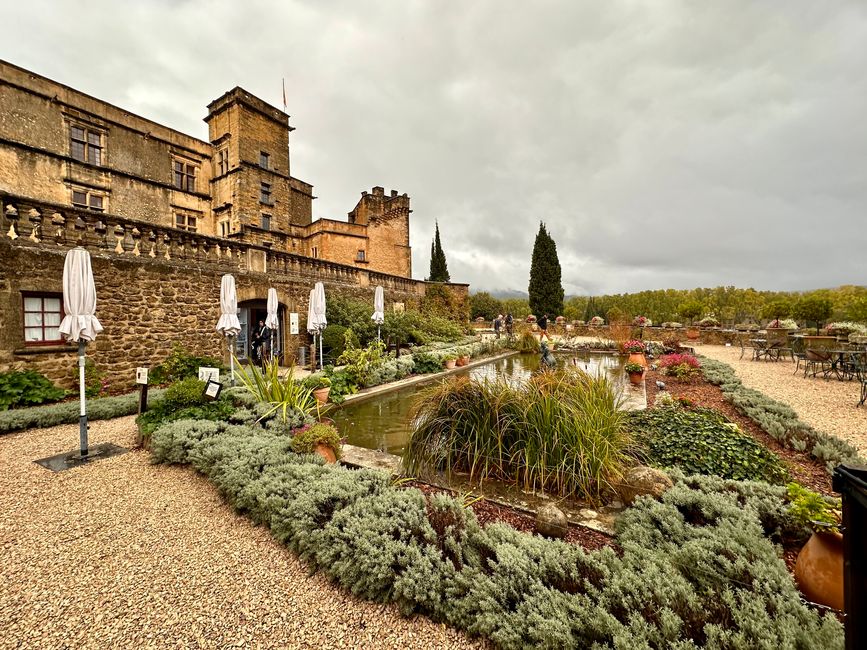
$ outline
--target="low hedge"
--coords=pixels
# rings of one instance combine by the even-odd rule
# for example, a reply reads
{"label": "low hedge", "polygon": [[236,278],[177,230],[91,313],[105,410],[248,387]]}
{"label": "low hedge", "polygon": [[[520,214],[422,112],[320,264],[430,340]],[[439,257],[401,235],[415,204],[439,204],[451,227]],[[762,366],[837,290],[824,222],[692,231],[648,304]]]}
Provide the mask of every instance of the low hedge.
{"label": "low hedge", "polygon": [[[0,412],[0,433],[6,433],[23,429],[48,427],[63,424],[79,423],[80,403],[76,400],[57,404]],[[102,420],[131,415],[138,413],[139,396],[137,392],[125,395],[87,400],[87,414],[90,421]],[[149,393],[149,400],[159,398],[164,391],[160,389],[151,389]]]}
{"label": "low hedge", "polygon": [[798,451],[807,451],[812,457],[825,462],[826,468],[830,474],[836,465],[843,463],[861,465],[866,464],[854,446],[839,438],[817,430],[800,420],[794,410],[788,405],[770,398],[758,391],[744,386],[730,365],[702,356],[702,371],[708,382],[719,386],[725,398],[735,406],[739,412],[748,417],[778,442]]}
{"label": "low hedge", "polygon": [[577,546],[523,533],[501,523],[481,527],[472,512],[447,495],[426,498],[419,490],[395,488],[386,473],[325,465],[316,457],[290,454],[290,438],[256,427],[188,420],[169,423],[153,433],[153,462],[189,463],[211,480],[234,507],[265,527],[311,565],[355,594],[376,602],[395,603],[404,614],[417,612],[491,640],[503,648],[554,647],[681,649],[704,647],[735,649],[771,647],[842,649],[843,628],[833,616],[819,614],[802,604],[796,587],[768,534],[774,535],[787,526],[783,489],[765,484],[680,477],[660,502],[643,497],[618,520],[617,539],[623,554],[608,548],[590,553]]}

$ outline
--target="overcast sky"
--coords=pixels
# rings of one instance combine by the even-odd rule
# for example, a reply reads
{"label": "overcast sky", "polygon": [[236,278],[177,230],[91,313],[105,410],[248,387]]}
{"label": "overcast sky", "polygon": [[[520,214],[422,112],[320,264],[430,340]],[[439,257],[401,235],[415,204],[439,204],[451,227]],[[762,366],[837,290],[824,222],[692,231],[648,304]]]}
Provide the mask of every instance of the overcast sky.
{"label": "overcast sky", "polygon": [[345,219],[364,189],[379,185],[411,195],[414,277],[427,275],[434,222],[438,220],[452,278],[480,289],[526,289],[533,238],[542,219],[557,243],[566,294],[625,292],[655,288],[733,285],[763,289],[806,289],[850,283],[867,284],[867,1],[788,0],[618,1],[323,1],[27,1],[4,7],[0,57],[204,140],[206,104],[237,84],[279,107],[284,76],[291,122],[292,174],[315,185],[314,217]]}

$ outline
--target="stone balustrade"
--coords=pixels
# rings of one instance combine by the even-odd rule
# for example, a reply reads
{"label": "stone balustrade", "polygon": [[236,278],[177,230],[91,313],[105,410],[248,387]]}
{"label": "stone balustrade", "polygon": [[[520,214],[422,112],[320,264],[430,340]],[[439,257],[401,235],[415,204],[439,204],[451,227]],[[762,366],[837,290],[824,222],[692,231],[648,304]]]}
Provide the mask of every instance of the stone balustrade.
{"label": "stone balustrade", "polygon": [[48,203],[0,193],[3,217],[2,237],[13,242],[16,246],[57,246],[69,248],[81,246],[100,256],[134,258],[143,262],[152,261],[219,267],[224,273],[242,271],[256,273],[285,275],[301,279],[364,286],[382,285],[385,289],[420,295],[424,294],[424,282],[358,268],[321,259],[307,257],[245,242],[188,232],[174,228],[79,208]]}

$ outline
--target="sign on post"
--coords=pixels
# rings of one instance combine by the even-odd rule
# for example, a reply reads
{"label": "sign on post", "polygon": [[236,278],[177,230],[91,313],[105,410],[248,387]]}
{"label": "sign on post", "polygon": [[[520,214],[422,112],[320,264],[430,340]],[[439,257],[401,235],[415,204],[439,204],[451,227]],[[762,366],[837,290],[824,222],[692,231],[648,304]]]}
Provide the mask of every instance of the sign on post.
{"label": "sign on post", "polygon": [[136,367],[136,377],[135,381],[139,388],[139,403],[138,412],[141,414],[147,411],[148,391],[148,367]]}
{"label": "sign on post", "polygon": [[294,312],[290,314],[290,335],[299,335],[299,314]]}
{"label": "sign on post", "polygon": [[207,382],[211,381],[215,382],[219,382],[219,369],[210,367],[199,367],[198,374],[198,379],[207,383]]}
{"label": "sign on post", "polygon": [[222,385],[218,382],[208,379],[203,392],[205,397],[209,398],[211,400],[216,400],[219,396],[222,389]]}

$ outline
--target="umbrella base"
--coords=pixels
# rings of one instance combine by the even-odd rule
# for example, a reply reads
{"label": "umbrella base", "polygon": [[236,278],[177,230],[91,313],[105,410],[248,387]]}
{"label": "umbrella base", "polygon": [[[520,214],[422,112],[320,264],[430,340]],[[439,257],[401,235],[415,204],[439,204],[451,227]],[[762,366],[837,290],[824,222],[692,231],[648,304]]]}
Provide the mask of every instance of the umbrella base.
{"label": "umbrella base", "polygon": [[54,472],[58,472],[63,471],[84,465],[102,459],[126,453],[128,449],[109,443],[100,443],[89,448],[89,452],[87,456],[82,457],[79,450],[64,453],[34,461],[38,464]]}

